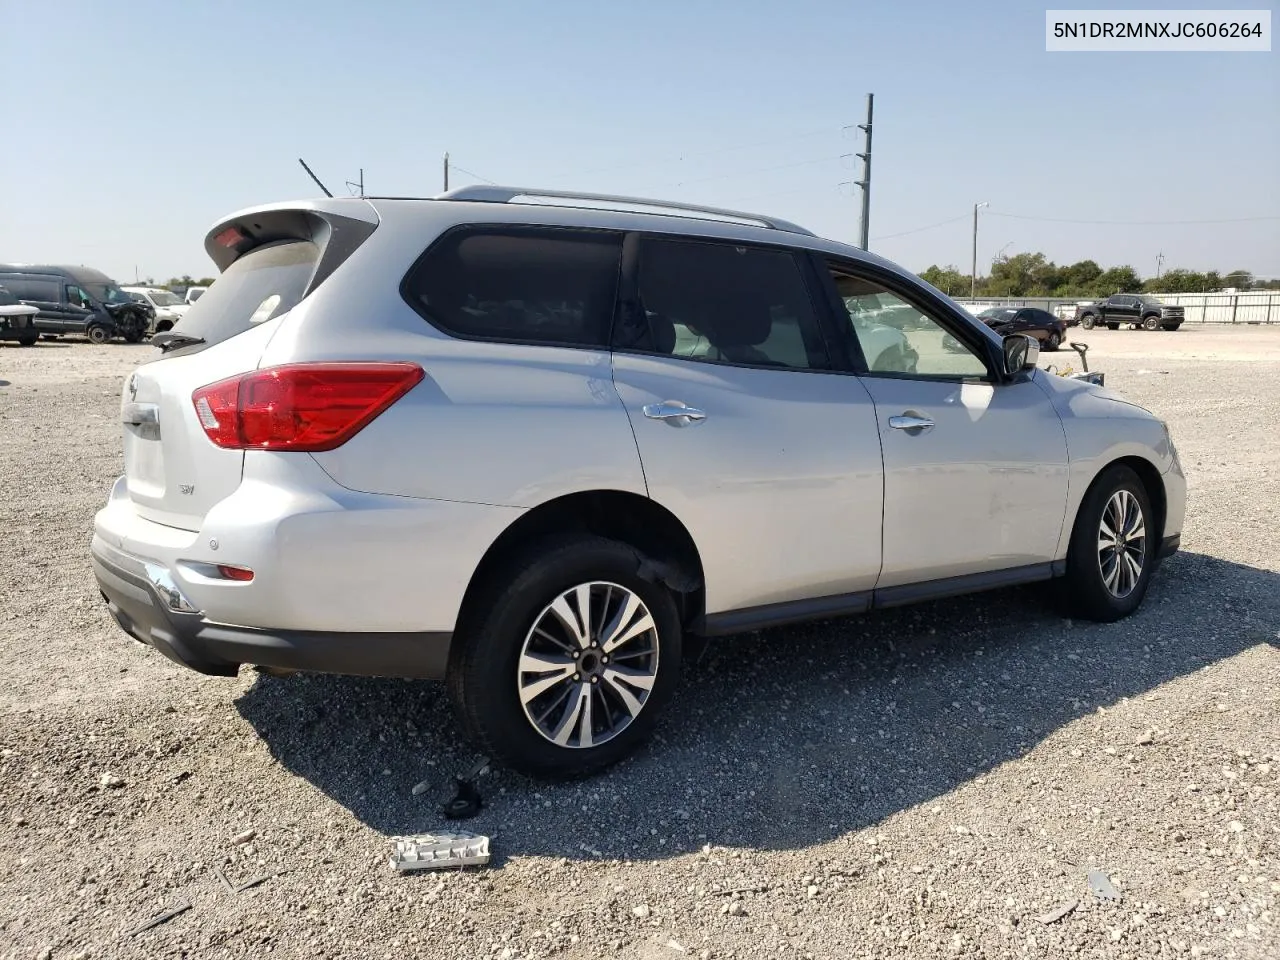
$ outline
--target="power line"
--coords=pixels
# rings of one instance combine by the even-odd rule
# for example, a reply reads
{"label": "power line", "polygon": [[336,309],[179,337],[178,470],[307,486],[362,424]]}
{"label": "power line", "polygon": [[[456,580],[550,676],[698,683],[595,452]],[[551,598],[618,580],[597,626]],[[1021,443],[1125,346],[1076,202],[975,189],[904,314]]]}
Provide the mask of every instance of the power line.
{"label": "power line", "polygon": [[450,160],[448,161],[449,169],[458,171],[491,185],[496,185],[496,181],[490,180],[464,168]]}
{"label": "power line", "polygon": [[749,169],[661,185],[666,186],[680,187],[713,181],[727,179],[759,173],[771,172],[818,164],[842,159],[849,154],[836,157],[831,156],[772,166]]}
{"label": "power line", "polygon": [[878,236],[870,239],[877,241],[918,233],[930,230],[952,223],[967,219],[971,215],[968,213],[932,224],[891,234]]}
{"label": "power line", "polygon": [[616,166],[606,167],[553,175],[543,179],[552,180],[637,169],[671,165],[691,159],[722,155],[726,153],[806,139],[833,132],[831,127],[742,144],[685,154],[664,160],[648,160]]}
{"label": "power line", "polygon": [[1280,215],[1271,215],[1235,218],[1171,220],[1094,220],[1035,216],[989,211],[988,215],[998,217],[1032,221],[1098,225],[1185,225],[1234,223],[1275,220],[1280,220]]}

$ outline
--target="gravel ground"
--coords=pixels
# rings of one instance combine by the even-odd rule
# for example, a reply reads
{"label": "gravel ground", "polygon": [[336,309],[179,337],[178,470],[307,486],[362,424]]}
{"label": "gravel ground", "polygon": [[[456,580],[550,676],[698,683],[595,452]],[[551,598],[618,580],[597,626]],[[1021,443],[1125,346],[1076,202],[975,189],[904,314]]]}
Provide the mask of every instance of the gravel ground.
{"label": "gravel ground", "polygon": [[[450,776],[473,762],[435,684],[312,676],[205,678],[176,667],[117,631],[96,595],[86,553],[92,519],[120,468],[119,383],[152,348],[61,343],[0,348],[0,662],[0,957],[568,957],[1280,957],[1280,654],[1280,469],[1280,329],[1185,328],[1177,333],[1092,332],[1092,360],[1114,386],[1169,418],[1190,478],[1190,505],[1182,552],[1163,567],[1140,614],[1113,626],[1066,622],[1046,611],[1039,589],[1013,590],[716,642],[693,664],[659,738],[632,760],[591,781],[549,786],[500,771],[481,782],[489,805],[468,827],[494,836],[493,866],[464,873],[398,876],[388,867],[389,835],[435,829]],[[1123,898],[1109,903],[1088,891],[1086,872],[1103,869]],[[185,902],[190,910],[133,938],[131,928]],[[237,883],[272,873],[259,887],[230,894],[213,869]],[[1075,910],[1049,924],[1036,918],[1073,901]]]}

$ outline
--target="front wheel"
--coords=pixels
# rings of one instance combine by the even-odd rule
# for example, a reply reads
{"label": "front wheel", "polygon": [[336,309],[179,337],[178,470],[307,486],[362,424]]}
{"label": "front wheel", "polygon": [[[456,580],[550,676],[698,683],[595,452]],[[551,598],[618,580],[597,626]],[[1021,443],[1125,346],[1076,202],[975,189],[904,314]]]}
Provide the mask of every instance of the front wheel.
{"label": "front wheel", "polygon": [[88,328],[86,335],[90,342],[99,345],[107,343],[110,339],[110,334],[106,327],[101,325],[93,325]]}
{"label": "front wheel", "polygon": [[124,338],[127,343],[134,344],[141,342],[144,336],[144,331],[132,330],[124,334]]}
{"label": "front wheel", "polygon": [[1149,496],[1140,478],[1131,468],[1118,463],[1104,471],[1089,489],[1079,509],[1068,551],[1066,577],[1061,585],[1068,612],[1073,616],[1100,622],[1113,622],[1134,613],[1144,598],[1157,555],[1158,534]]}
{"label": "front wheel", "polygon": [[39,339],[38,334],[32,334],[18,338],[18,342],[21,347],[27,347],[34,346]]}
{"label": "front wheel", "polygon": [[496,761],[533,776],[560,778],[589,774],[620,760],[646,740],[678,681],[681,656],[681,626],[673,596],[665,586],[640,576],[645,559],[629,545],[597,537],[584,536],[548,541],[527,550],[490,577],[463,615],[449,663],[448,688],[456,710],[477,747]]}
{"label": "front wheel", "polygon": [[1160,317],[1153,315],[1144,319],[1142,325],[1143,329],[1150,331],[1156,331],[1161,328]]}

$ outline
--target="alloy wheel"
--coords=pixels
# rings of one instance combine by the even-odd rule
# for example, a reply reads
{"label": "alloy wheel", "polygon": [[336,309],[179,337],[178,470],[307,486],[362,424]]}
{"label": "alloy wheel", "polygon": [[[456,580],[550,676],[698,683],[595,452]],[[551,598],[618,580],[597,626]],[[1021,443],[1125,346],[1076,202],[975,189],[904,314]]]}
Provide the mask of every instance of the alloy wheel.
{"label": "alloy wheel", "polygon": [[525,716],[542,737],[559,746],[574,749],[594,748],[616,737],[640,714],[654,687],[659,665],[659,639],[654,618],[639,595],[615,583],[597,581],[574,586],[560,594],[538,614],[521,648],[517,670],[517,690]]}
{"label": "alloy wheel", "polygon": [[1104,585],[1112,596],[1120,600],[1130,595],[1137,586],[1142,574],[1146,556],[1146,540],[1144,516],[1138,498],[1127,489],[1119,489],[1112,494],[1102,512],[1097,541],[1098,562]]}

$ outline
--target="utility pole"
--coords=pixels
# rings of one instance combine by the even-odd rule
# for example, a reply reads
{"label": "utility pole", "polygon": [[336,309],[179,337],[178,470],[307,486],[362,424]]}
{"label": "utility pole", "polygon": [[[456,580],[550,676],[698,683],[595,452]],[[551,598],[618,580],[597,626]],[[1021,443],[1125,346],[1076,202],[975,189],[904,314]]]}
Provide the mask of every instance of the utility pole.
{"label": "utility pole", "polygon": [[976,275],[977,253],[978,219],[978,212],[981,207],[989,206],[989,202],[985,202],[975,203],[974,208],[973,235],[973,252],[971,276],[971,299],[976,298]]}
{"label": "utility pole", "polygon": [[1161,276],[1162,263],[1166,260],[1162,252],[1159,252],[1156,259],[1157,267],[1156,280],[1158,281]]}
{"label": "utility pole", "polygon": [[446,193],[449,189],[449,154],[446,152],[443,159],[443,188]]}
{"label": "utility pole", "polygon": [[855,155],[863,160],[863,175],[861,180],[855,182],[862,190],[862,198],[860,247],[866,251],[869,246],[869,220],[872,152],[872,130],[874,93],[867,93],[867,115],[865,123],[856,125],[865,133],[864,152]]}
{"label": "utility pole", "polygon": [[364,187],[363,168],[360,168],[359,173],[359,182],[345,181],[348,188],[354,187],[358,188],[358,194],[360,197],[364,197]]}

